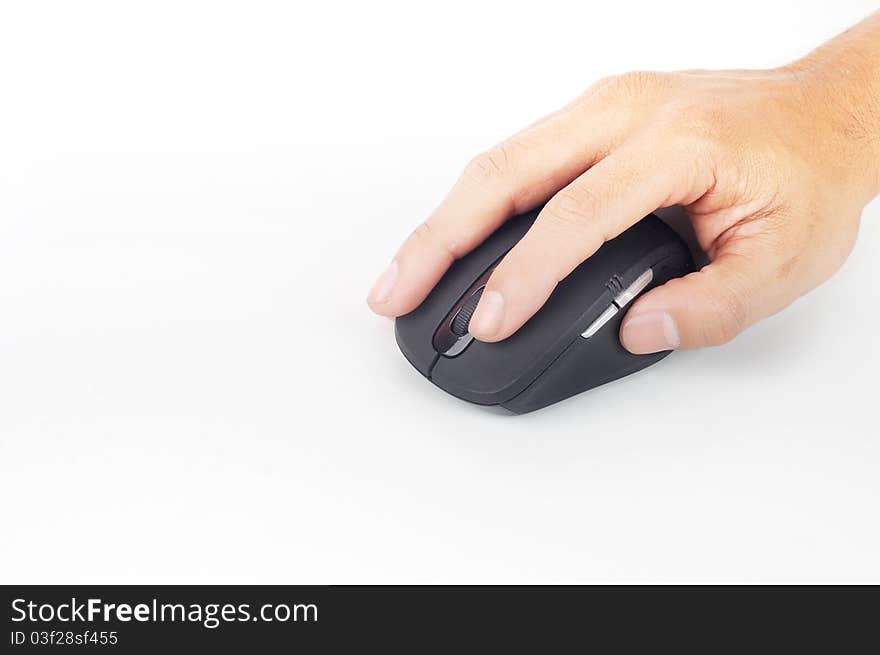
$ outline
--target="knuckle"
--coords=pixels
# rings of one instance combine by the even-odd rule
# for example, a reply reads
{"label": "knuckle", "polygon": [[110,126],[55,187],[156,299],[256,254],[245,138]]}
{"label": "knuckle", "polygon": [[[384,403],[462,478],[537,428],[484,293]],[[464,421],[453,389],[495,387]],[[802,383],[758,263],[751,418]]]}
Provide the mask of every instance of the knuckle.
{"label": "knuckle", "polygon": [[600,79],[578,98],[574,105],[579,108],[595,110],[604,109],[608,111],[619,112],[623,115],[636,115],[642,112],[653,112],[659,100],[668,95],[665,90],[671,88],[673,81],[671,74],[648,71],[633,71]]}
{"label": "knuckle", "polygon": [[428,222],[422,222],[413,232],[413,238],[416,240],[425,244],[430,248],[441,252],[451,260],[458,259],[460,254],[456,245],[448,243],[440,238],[436,232]]}
{"label": "knuckle", "polygon": [[422,243],[429,244],[433,244],[433,236],[431,227],[427,222],[423,222],[415,228],[412,234],[414,240]]}
{"label": "knuckle", "polygon": [[607,92],[616,87],[619,77],[617,76],[607,76],[598,80],[587,89],[582,95],[582,99],[586,99],[590,96],[598,93]]}
{"label": "knuckle", "polygon": [[673,100],[667,104],[660,120],[677,132],[689,142],[713,142],[728,129],[730,122],[727,108],[723,103],[711,98],[701,98],[697,100],[689,98]]}
{"label": "knuckle", "polygon": [[630,71],[623,74],[618,77],[618,83],[625,88],[638,91],[653,84],[656,80],[657,74],[646,71]]}
{"label": "knuckle", "polygon": [[547,221],[561,227],[580,229],[584,227],[590,219],[601,214],[603,201],[598,194],[588,188],[584,187],[577,189],[565,189],[556,194],[548,203],[543,212]]}
{"label": "knuckle", "polygon": [[465,168],[463,177],[483,186],[496,184],[507,176],[513,170],[513,159],[510,146],[504,144],[500,144],[472,159]]}
{"label": "knuckle", "polygon": [[607,87],[626,94],[637,95],[658,89],[665,84],[666,78],[666,74],[650,71],[631,71],[611,78],[605,83],[609,86]]}

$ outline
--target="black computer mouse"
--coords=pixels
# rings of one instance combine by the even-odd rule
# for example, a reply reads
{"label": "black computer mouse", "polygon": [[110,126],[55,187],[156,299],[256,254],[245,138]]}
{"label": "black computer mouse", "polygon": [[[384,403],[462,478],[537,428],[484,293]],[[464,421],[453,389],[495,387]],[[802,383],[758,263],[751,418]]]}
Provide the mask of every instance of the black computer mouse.
{"label": "black computer mouse", "polygon": [[687,244],[668,226],[652,214],[601,247],[559,284],[543,307],[511,337],[496,343],[479,342],[468,335],[468,325],[488,277],[501,258],[521,239],[537,217],[540,208],[511,219],[471,253],[455,262],[419,307],[395,322],[396,341],[409,362],[434,384],[454,396],[481,405],[499,405],[516,413],[530,412],[647,367],[668,355],[669,351],[645,355],[632,355],[619,342],[619,328],[628,305],[643,292],[696,269]]}

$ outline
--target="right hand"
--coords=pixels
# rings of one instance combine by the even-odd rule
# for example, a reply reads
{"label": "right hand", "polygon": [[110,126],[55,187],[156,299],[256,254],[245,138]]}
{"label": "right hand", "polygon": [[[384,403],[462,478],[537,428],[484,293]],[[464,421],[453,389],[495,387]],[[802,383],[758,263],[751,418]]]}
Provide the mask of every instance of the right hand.
{"label": "right hand", "polygon": [[[531,229],[494,270],[469,327],[476,339],[492,342],[509,337],[543,305],[559,281],[608,241],[660,206],[684,205],[711,263],[697,272],[652,290],[633,304],[621,326],[621,342],[634,354],[723,344],[754,322],[781,309],[829,277],[846,258],[854,242],[862,208],[880,189],[880,102],[871,85],[876,83],[852,73],[842,76],[837,62],[832,79],[825,63],[812,59],[775,71],[633,73],[601,81],[568,106],[473,160],[443,203],[404,243],[391,265],[372,290],[368,303],[375,312],[394,317],[416,308],[454,260],[475,247],[509,217],[548,201]],[[880,30],[874,28],[873,38],[880,42]]]}

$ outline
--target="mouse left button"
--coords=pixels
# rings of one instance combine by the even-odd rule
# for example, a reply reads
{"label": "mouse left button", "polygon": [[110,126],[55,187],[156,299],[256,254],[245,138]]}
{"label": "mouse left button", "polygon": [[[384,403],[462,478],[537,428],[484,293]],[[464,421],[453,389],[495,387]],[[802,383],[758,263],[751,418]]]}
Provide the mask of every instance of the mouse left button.
{"label": "mouse left button", "polygon": [[431,369],[437,357],[437,353],[429,339],[424,338],[425,328],[420,327],[417,317],[406,318],[406,316],[395,319],[394,332],[398,346],[410,364],[426,377],[430,375]]}
{"label": "mouse left button", "polygon": [[425,376],[429,378],[433,366],[441,354],[453,355],[464,349],[471,342],[467,331],[470,316],[463,315],[458,327],[464,322],[463,336],[452,332],[452,322],[469,298],[468,291],[473,285],[473,280],[483,269],[484,265],[479,260],[475,264],[482,267],[476,271],[472,257],[455,263],[418,308],[395,320],[395,332],[398,345],[411,364]]}
{"label": "mouse left button", "polygon": [[[479,278],[505,253],[519,241],[534,221],[537,214],[535,210],[510,219],[488,240],[460,259],[454,262],[420,305],[408,314],[398,317],[395,321],[395,337],[400,349],[410,363],[423,375],[430,378],[434,367],[441,355],[450,357],[463,351],[473,341],[464,326],[464,336],[453,333],[451,329],[455,314],[474,293],[478,286],[484,286],[486,281]],[[462,314],[456,328],[462,331],[462,324],[468,324],[471,318]],[[472,315],[479,297],[470,310]]]}

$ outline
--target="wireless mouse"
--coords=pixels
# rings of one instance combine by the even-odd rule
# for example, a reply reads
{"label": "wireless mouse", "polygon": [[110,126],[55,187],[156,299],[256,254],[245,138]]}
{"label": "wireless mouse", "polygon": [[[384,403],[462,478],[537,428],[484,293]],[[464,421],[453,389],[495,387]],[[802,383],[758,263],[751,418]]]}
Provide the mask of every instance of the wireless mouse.
{"label": "wireless mouse", "polygon": [[479,342],[468,335],[468,324],[490,274],[502,257],[524,236],[541,209],[512,218],[472,252],[454,263],[418,309],[395,320],[396,341],[408,361],[427,379],[453,396],[482,405],[499,405],[515,413],[530,412],[642,369],[669,355],[669,351],[635,356],[621,346],[618,335],[621,322],[631,301],[652,288],[696,269],[686,243],[653,213],[603,246],[559,284],[543,307],[511,337],[496,343]]}

